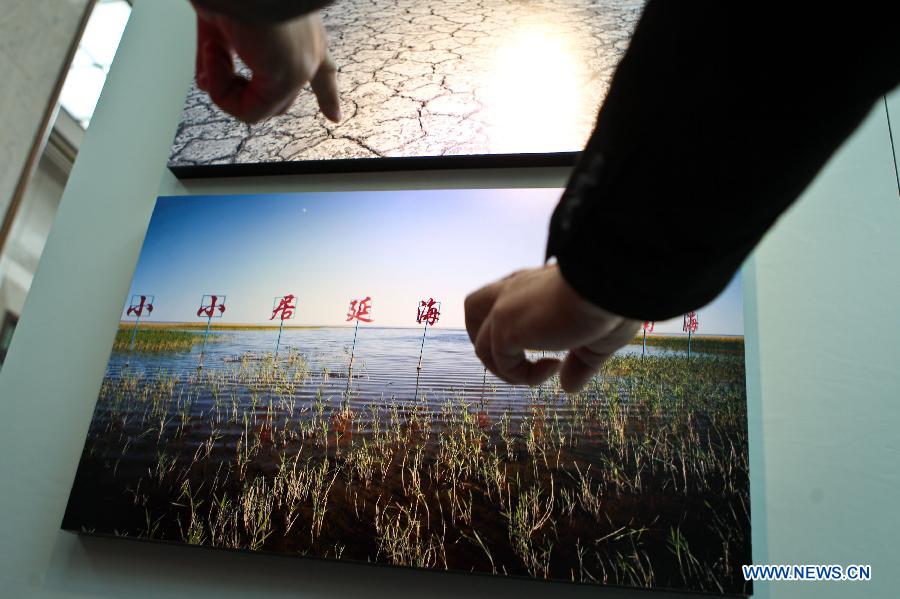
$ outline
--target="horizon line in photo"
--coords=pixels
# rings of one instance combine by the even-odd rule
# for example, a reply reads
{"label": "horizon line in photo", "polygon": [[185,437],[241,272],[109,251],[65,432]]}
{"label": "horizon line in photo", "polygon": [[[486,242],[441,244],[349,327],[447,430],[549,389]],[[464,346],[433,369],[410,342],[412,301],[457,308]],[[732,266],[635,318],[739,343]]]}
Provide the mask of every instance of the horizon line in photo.
{"label": "horizon line in photo", "polygon": [[[292,325],[285,324],[282,328],[275,320],[272,324],[240,323],[210,323],[210,330],[278,330],[278,328],[300,330],[337,329],[353,330],[356,326],[352,324],[314,324]],[[132,327],[136,324],[141,327],[205,329],[207,325],[201,318],[196,321],[178,321],[120,320],[120,326]],[[426,325],[394,326],[379,325],[364,323],[362,327],[373,330],[410,330],[421,331]],[[692,333],[691,337],[710,337],[743,339],[745,335],[735,334],[703,333]],[[451,332],[466,332],[466,328],[454,327],[439,325],[428,325],[427,329]],[[647,337],[687,336],[687,332],[674,332],[647,333]],[[635,338],[642,336],[639,331]]]}

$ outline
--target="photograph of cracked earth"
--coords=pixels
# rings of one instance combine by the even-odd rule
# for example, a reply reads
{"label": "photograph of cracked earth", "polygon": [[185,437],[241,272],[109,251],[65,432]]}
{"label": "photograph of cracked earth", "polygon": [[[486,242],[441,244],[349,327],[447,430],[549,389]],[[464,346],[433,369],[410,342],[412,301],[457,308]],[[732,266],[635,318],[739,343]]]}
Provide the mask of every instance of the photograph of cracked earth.
{"label": "photograph of cracked earth", "polygon": [[642,8],[643,0],[402,0],[360,1],[340,0],[322,12],[337,66],[343,116],[341,124],[330,123],[319,112],[313,95],[307,88],[285,114],[254,125],[243,124],[220,111],[205,93],[192,86],[172,150],[170,167],[249,164],[388,157],[424,157],[579,152],[588,138],[616,66],[623,55]]}

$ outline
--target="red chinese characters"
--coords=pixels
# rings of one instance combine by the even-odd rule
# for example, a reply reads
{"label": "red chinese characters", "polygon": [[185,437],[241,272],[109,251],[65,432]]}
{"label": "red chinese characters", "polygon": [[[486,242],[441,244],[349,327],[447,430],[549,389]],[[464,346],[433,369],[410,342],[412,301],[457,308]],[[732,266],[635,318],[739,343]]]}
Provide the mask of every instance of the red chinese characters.
{"label": "red chinese characters", "polygon": [[417,312],[417,323],[422,324],[424,323],[429,326],[433,326],[438,322],[440,315],[440,302],[436,302],[432,297],[427,300],[421,300]]}
{"label": "red chinese characters", "polygon": [[698,329],[698,321],[697,312],[692,311],[684,315],[683,322],[683,331],[686,333],[695,333]]}
{"label": "red chinese characters", "polygon": [[280,315],[280,320],[283,321],[292,319],[296,309],[296,299],[294,295],[290,294],[288,295],[277,299],[278,303],[273,310],[270,320],[273,320]]}
{"label": "red chinese characters", "polygon": [[209,296],[204,296],[200,307],[197,312],[197,317],[206,317],[211,318],[221,316],[225,311],[225,298],[215,295],[211,295]]}
{"label": "red chinese characters", "polygon": [[126,313],[129,316],[134,316],[138,318],[144,315],[145,310],[148,315],[153,312],[153,300],[152,296],[141,295],[132,297],[131,305],[129,307]]}
{"label": "red chinese characters", "polygon": [[354,320],[369,323],[373,322],[371,315],[371,305],[372,299],[370,296],[366,296],[363,300],[351,300],[350,307],[345,321],[350,322]]}

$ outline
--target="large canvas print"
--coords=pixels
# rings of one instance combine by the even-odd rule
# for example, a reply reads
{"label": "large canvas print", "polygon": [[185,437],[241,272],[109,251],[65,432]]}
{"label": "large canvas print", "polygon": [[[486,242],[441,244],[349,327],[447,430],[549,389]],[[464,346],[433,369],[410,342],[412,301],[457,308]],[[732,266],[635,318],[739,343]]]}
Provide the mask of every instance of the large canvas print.
{"label": "large canvas print", "polygon": [[319,114],[315,98],[307,89],[285,114],[255,125],[243,124],[220,111],[196,85],[191,87],[171,155],[169,166],[178,176],[199,176],[422,167],[571,163],[587,141],[599,108],[642,9],[643,0],[546,0],[477,2],[473,0],[359,2],[339,0],[325,10],[323,18],[331,39],[331,51],[336,63],[344,119],[336,125]]}
{"label": "large canvas print", "polygon": [[619,351],[581,393],[565,394],[556,377],[535,388],[505,385],[482,367],[465,330],[463,304],[467,293],[512,271],[542,264],[549,218],[561,192],[558,188],[320,193],[257,196],[163,197],[158,200],[127,297],[62,526],[72,531],[297,556],[604,585],[748,594],[739,566],[751,562],[747,430],[741,281],[737,277],[714,303],[672,321],[648,323],[631,344]]}

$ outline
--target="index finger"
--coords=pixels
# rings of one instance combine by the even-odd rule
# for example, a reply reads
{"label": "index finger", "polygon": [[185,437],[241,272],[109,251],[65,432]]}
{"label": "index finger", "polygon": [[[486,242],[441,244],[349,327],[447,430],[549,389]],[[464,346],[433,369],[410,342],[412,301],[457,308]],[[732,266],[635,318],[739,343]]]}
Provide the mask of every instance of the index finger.
{"label": "index finger", "polygon": [[310,81],[311,87],[317,99],[321,112],[330,120],[334,122],[340,122],[341,118],[341,113],[340,100],[337,79],[337,68],[329,53],[320,66],[314,77]]}
{"label": "index finger", "polygon": [[560,374],[560,385],[566,393],[574,393],[583,389],[593,376],[599,372],[603,364],[611,357],[612,353],[597,352],[587,346],[571,349],[562,367]]}
{"label": "index finger", "polygon": [[496,376],[511,384],[523,384],[532,386],[540,384],[557,372],[561,364],[559,360],[551,358],[543,358],[534,362],[527,359],[524,348],[520,347],[502,336],[500,327],[493,327],[492,332],[491,354]]}
{"label": "index finger", "polygon": [[465,298],[464,305],[464,315],[467,332],[473,344],[476,344],[480,330],[484,322],[491,310],[498,296],[504,281],[500,280],[485,286],[471,293]]}

